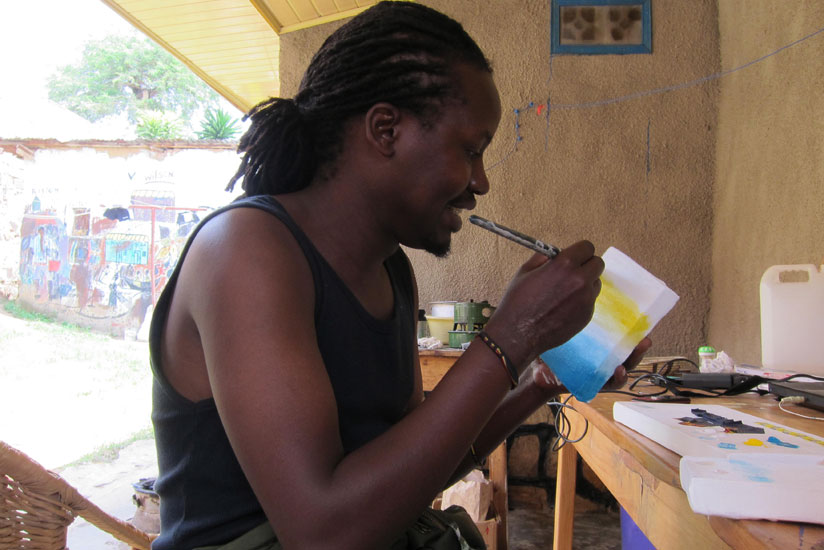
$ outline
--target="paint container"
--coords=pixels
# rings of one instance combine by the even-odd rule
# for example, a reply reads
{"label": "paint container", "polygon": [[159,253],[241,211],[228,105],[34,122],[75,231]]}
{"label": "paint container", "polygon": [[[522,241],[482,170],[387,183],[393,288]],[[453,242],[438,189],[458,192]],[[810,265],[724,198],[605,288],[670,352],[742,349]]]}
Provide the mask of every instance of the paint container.
{"label": "paint container", "polygon": [[159,513],[160,500],[159,496],[154,489],[156,478],[152,477],[150,478],[142,478],[136,483],[131,483],[134,489],[133,502],[136,506],[136,510],[131,522],[133,525],[147,533],[155,535],[160,533],[160,511]]}
{"label": "paint container", "polygon": [[698,348],[699,368],[699,372],[712,372],[710,365],[713,360],[717,358],[717,353],[715,349],[711,346],[702,346]]}
{"label": "paint container", "polygon": [[454,323],[453,317],[441,317],[429,315],[426,315],[427,325],[428,325],[431,336],[440,340],[443,346],[449,346],[449,331],[452,330]]}
{"label": "paint container", "polygon": [[456,301],[440,301],[438,302],[430,302],[430,308],[431,316],[436,317],[445,317],[454,318],[454,313]]}
{"label": "paint container", "polygon": [[570,392],[579,400],[585,402],[591,401],[622,362],[628,357],[634,348],[674,306],[679,297],[662,282],[618,249],[611,247],[602,256],[606,267],[601,277],[602,289],[596,301],[593,318],[585,328],[566,343],[542,353],[541,358]]}

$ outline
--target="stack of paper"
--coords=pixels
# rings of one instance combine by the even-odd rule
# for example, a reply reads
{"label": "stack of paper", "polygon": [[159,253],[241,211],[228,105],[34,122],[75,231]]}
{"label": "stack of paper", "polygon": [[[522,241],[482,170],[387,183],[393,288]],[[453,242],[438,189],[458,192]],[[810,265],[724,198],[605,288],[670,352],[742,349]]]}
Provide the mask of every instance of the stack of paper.
{"label": "stack of paper", "polygon": [[766,458],[760,455],[740,455],[722,458],[683,457],[680,463],[681,484],[687,494],[691,508],[697,513],[735,518],[785,520],[824,524],[824,460],[820,457],[808,456],[772,455]]}

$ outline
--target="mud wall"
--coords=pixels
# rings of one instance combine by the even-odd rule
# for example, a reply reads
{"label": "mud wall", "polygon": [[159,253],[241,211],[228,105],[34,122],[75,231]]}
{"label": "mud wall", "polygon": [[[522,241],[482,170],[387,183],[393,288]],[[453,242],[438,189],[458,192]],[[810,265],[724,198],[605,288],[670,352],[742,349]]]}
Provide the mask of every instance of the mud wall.
{"label": "mud wall", "polygon": [[[672,312],[653,332],[654,355],[696,354],[697,347],[704,343],[710,299],[713,182],[715,175],[718,80],[702,79],[719,71],[720,65],[716,1],[655,2],[652,11],[652,54],[621,55],[550,55],[550,2],[544,0],[492,1],[458,0],[424,0],[426,4],[457,18],[478,42],[491,60],[504,111],[499,130],[485,157],[492,190],[480,200],[475,213],[562,246],[589,238],[600,253],[615,245],[664,281],[682,297]],[[488,300],[494,304],[500,299],[511,276],[529,254],[519,247],[468,225],[455,237],[452,255],[442,261],[419,251],[410,251],[419,282],[421,305],[440,300]],[[340,22],[282,35],[281,62],[282,94],[292,96],[313,53]]]}

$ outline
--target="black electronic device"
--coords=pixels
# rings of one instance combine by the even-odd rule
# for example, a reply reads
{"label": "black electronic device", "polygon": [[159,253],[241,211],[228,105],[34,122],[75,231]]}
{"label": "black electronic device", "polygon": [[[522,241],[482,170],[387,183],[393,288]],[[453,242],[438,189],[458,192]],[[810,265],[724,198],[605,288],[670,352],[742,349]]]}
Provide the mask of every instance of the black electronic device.
{"label": "black electronic device", "polygon": [[668,376],[667,380],[671,382],[680,388],[698,389],[707,390],[723,390],[735,387],[751,378],[751,376],[737,373],[683,373],[676,376]]}
{"label": "black electronic device", "polygon": [[768,383],[769,391],[779,397],[794,397],[799,396],[804,398],[803,402],[799,404],[815,409],[824,411],[824,382],[818,381],[777,381]]}

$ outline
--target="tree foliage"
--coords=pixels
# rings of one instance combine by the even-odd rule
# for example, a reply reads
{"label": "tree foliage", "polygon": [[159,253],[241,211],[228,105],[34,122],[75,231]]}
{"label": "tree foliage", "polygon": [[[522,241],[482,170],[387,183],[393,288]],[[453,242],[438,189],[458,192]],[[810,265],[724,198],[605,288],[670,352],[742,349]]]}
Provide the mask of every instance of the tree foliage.
{"label": "tree foliage", "polygon": [[61,67],[51,77],[48,82],[49,98],[90,121],[94,122],[111,115],[126,113],[130,121],[136,122],[140,111],[174,112],[187,120],[198,107],[217,104],[218,95],[176,58],[146,37],[134,35],[111,35],[99,40],[93,40],[86,43],[82,57],[78,63]]}

